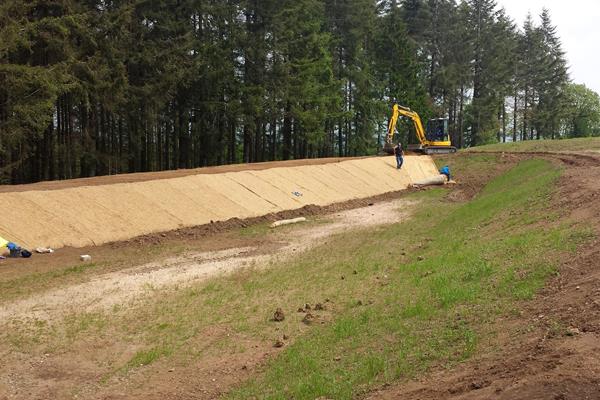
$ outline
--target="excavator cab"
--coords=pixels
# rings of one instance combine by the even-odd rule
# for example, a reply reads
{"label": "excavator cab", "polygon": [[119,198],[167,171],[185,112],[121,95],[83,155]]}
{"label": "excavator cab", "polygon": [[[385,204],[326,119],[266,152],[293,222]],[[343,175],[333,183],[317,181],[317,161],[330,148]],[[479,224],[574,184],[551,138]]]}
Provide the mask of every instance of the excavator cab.
{"label": "excavator cab", "polygon": [[449,133],[448,128],[448,118],[439,118],[427,121],[426,136],[427,140],[433,142],[446,142],[450,141]]}

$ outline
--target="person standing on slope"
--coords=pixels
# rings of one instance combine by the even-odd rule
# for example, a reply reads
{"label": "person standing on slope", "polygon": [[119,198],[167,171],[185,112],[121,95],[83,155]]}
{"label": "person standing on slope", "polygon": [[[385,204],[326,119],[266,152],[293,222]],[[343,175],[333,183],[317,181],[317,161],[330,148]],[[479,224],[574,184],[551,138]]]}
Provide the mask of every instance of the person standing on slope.
{"label": "person standing on slope", "polygon": [[402,143],[401,145],[400,141],[396,147],[394,147],[394,153],[396,157],[397,165],[397,169],[401,169],[403,165],[404,160],[403,158],[404,152],[403,154]]}

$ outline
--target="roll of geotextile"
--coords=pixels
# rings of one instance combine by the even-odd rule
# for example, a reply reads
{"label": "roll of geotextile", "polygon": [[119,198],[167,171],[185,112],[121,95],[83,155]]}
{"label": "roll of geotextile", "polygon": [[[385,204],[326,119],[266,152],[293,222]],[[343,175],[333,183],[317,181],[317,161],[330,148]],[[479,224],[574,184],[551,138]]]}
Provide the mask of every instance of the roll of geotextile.
{"label": "roll of geotextile", "polygon": [[444,175],[439,175],[437,176],[418,181],[413,184],[413,186],[418,187],[430,186],[443,185],[447,182],[447,177]]}

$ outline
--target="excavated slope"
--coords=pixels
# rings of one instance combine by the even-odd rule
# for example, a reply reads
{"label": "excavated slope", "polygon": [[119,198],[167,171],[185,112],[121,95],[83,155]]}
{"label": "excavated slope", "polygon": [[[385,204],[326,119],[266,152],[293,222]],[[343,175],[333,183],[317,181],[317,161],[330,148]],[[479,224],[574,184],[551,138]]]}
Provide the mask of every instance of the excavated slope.
{"label": "excavated slope", "polygon": [[230,219],[255,217],[286,210],[296,209],[311,204],[322,206],[404,189],[412,183],[438,174],[433,160],[426,156],[407,156],[402,171],[396,170],[394,157],[363,158],[324,164],[293,166],[281,166],[259,170],[247,170],[217,174],[197,174],[167,179],[100,185],[87,185],[55,190],[23,190],[0,193],[0,206],[4,211],[0,224],[0,236],[27,247],[49,246],[55,248],[67,246],[80,247],[130,239],[137,236]]}

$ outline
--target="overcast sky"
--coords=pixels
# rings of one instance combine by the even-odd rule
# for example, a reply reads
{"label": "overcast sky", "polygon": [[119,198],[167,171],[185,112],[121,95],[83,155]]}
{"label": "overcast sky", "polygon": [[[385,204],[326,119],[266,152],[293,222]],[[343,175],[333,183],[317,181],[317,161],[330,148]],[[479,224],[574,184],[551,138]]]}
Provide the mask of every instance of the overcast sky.
{"label": "overcast sky", "polygon": [[583,83],[600,94],[600,1],[596,0],[497,0],[499,4],[504,7],[509,15],[521,26],[529,10],[538,22],[542,7],[548,8],[551,12],[552,20],[562,40],[563,48],[567,54],[572,80],[576,83]]}

